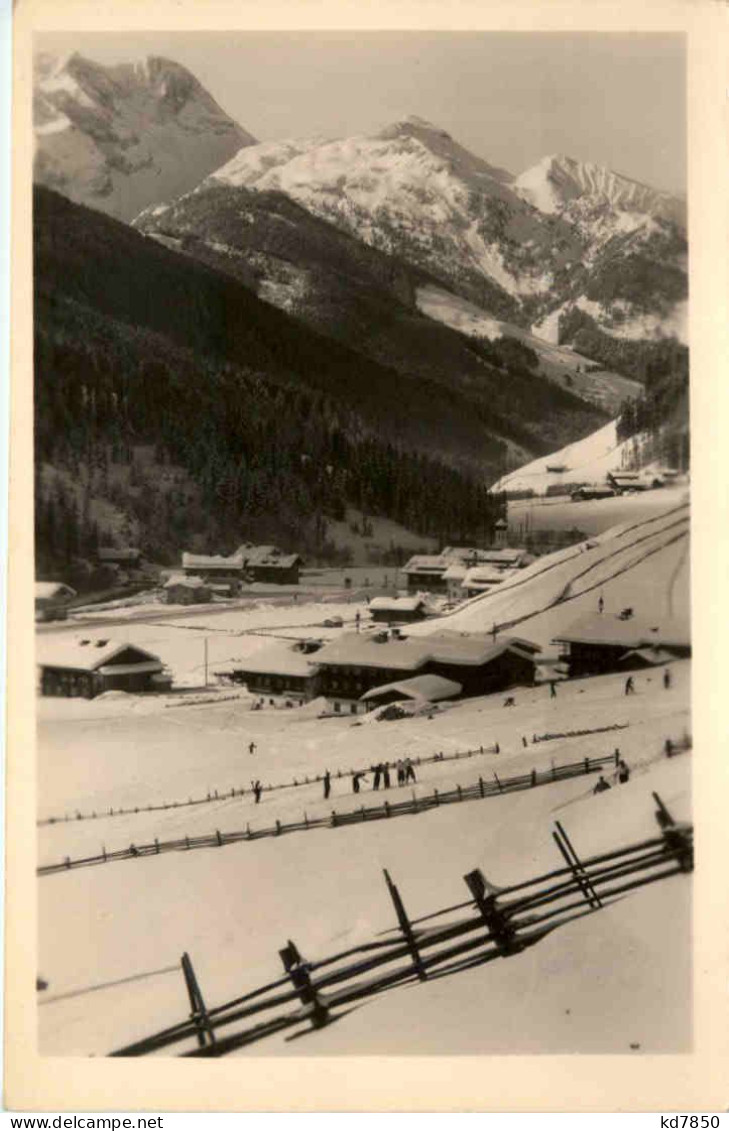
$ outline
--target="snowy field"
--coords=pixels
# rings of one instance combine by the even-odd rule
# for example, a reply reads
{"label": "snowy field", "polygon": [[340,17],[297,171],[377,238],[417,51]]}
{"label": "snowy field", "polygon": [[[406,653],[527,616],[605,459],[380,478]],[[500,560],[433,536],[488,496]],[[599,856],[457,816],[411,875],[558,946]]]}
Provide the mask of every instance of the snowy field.
{"label": "snowy field", "polygon": [[667,510],[687,500],[689,492],[686,486],[674,486],[627,495],[577,502],[573,502],[565,497],[531,499],[511,501],[508,505],[508,516],[510,531],[514,539],[527,530],[570,530],[576,528],[588,535],[599,534],[625,523],[637,522],[659,516]]}
{"label": "snowy field", "polygon": [[[278,950],[291,938],[307,958],[316,959],[395,925],[381,870],[388,867],[412,918],[467,898],[462,875],[477,866],[497,885],[521,880],[560,864],[550,833],[554,819],[563,821],[582,856],[655,835],[653,789],[679,819],[690,819],[691,753],[666,760],[663,742],[690,733],[690,662],[674,662],[672,687],[663,689],[660,670],[635,675],[636,696],[626,698],[622,675],[561,682],[553,699],[545,686],[515,690],[516,707],[505,711],[503,694],[467,700],[412,719],[379,722],[353,717],[318,718],[313,708],[251,710],[251,698],[239,688],[201,689],[206,637],[210,670],[268,645],[269,636],[338,635],[320,623],[337,612],[350,623],[362,605],[306,603],[267,606],[118,626],[119,634],[159,654],[189,691],[154,697],[112,694],[95,701],[38,700],[39,819],[97,811],[97,819],[42,824],[38,829],[39,864],[152,841],[259,827],[381,803],[368,778],[358,798],[339,772],[377,762],[500,745],[500,753],[419,766],[417,785],[387,791],[389,801],[513,775],[613,752],[617,745],[633,771],[630,782],[593,797],[594,775],[377,822],[79,868],[39,878],[39,973],[49,983],[39,1000],[41,1052],[53,1055],[97,1055],[183,1018],[189,1010],[178,960],[188,950],[210,1007],[281,975]],[[248,1048],[242,1055],[582,1052],[680,1052],[691,1047],[690,878],[679,876],[643,890],[557,931],[518,957],[372,998],[336,1025],[291,1044],[278,1035]],[[607,617],[628,603],[650,619],[686,609],[688,574],[688,509],[679,507],[645,523],[630,524],[601,537],[592,549],[573,547],[523,570],[520,585],[467,603],[451,615],[410,629],[418,634],[442,627],[484,632],[497,620],[525,618],[515,631],[548,647],[554,634],[604,596]],[[323,773],[332,772],[332,796],[325,803],[319,782],[264,793],[259,806],[247,795],[161,812],[105,816],[110,808],[144,806],[248,788],[254,776],[271,785]],[[534,742],[537,735],[618,725],[621,730]]]}

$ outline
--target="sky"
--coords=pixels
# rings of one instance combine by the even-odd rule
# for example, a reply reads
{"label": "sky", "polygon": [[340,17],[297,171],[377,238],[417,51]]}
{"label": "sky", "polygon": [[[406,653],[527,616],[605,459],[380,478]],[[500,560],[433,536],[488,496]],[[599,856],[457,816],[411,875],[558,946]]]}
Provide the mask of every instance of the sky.
{"label": "sky", "polygon": [[518,175],[547,154],[558,153],[601,164],[630,177],[672,192],[686,192],[686,116],[685,41],[680,34],[452,32],[235,32],[54,34],[37,36],[37,49],[63,54],[76,50],[99,63],[134,61],[151,54],[165,56],[188,67],[228,113],[259,140],[372,133],[394,121],[414,113],[438,125],[479,156]]}

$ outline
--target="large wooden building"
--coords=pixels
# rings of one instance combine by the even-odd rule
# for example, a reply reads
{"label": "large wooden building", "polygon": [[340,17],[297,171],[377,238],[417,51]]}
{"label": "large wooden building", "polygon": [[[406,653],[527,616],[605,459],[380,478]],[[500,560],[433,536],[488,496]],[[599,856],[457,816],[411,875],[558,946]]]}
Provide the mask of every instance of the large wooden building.
{"label": "large wooden building", "polygon": [[320,646],[320,641],[303,640],[293,644],[277,643],[235,663],[233,667],[223,673],[236,682],[245,684],[249,692],[264,697],[281,697],[304,701],[315,698],[318,693],[318,667],[316,663],[316,653]]}
{"label": "large wooden building", "polygon": [[622,619],[618,616],[600,614],[579,620],[554,639],[564,647],[560,659],[567,664],[570,678],[637,669],[691,656],[690,626],[675,621],[649,625],[633,617]]}
{"label": "large wooden building", "polygon": [[514,637],[495,642],[490,637],[444,632],[426,636],[406,638],[386,633],[375,636],[346,634],[324,646],[316,655],[319,694],[343,705],[357,704],[371,689],[399,683],[415,676],[436,675],[460,685],[462,697],[488,694],[512,685],[534,683],[536,668],[535,654],[541,649],[531,642]]}
{"label": "large wooden building", "polygon": [[105,639],[83,639],[49,644],[43,651],[39,660],[41,694],[45,696],[80,697],[91,698],[110,690],[121,690],[129,692],[141,692],[155,690],[156,677],[162,676],[165,667],[158,657],[136,645]]}

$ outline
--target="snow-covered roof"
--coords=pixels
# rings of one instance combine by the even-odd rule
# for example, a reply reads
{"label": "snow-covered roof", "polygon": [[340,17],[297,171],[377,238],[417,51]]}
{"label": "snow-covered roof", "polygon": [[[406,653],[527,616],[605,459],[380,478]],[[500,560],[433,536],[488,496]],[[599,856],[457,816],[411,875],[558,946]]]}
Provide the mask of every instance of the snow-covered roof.
{"label": "snow-covered roof", "polygon": [[390,691],[402,693],[403,697],[433,702],[453,697],[461,693],[463,686],[459,683],[434,674],[426,674],[372,688],[361,696],[362,702],[377,698]]}
{"label": "snow-covered roof", "polygon": [[460,581],[465,577],[468,568],[460,562],[454,562],[447,568],[443,576],[444,580],[455,580]]}
{"label": "snow-covered roof", "polygon": [[578,620],[553,638],[556,642],[600,644],[608,646],[621,646],[637,648],[644,646],[673,646],[690,647],[691,638],[689,625],[683,622],[665,620],[658,624],[649,625],[633,617],[625,620],[603,614],[597,614]]}
{"label": "snow-covered roof", "polygon": [[[51,641],[44,639],[36,662],[42,667],[65,668],[74,670],[95,671],[112,666],[115,673],[120,665],[113,665],[114,658],[124,653],[132,653],[134,660],[127,659],[123,667],[125,671],[155,670],[161,672],[163,665],[160,659],[145,649],[124,641],[104,639],[91,639]],[[148,664],[154,664],[153,670]]]}
{"label": "snow-covered roof", "polygon": [[485,564],[517,565],[526,555],[526,548],[493,548],[479,552],[479,562]]}
{"label": "snow-covered roof", "polygon": [[77,595],[75,590],[64,583],[58,582],[51,582],[35,581],[35,599],[51,599],[59,597],[71,598]]}
{"label": "snow-covered roof", "polygon": [[647,664],[659,666],[675,660],[675,656],[661,647],[646,647],[631,649],[619,658],[622,663],[630,658],[637,658],[642,660]]}
{"label": "snow-covered roof", "polygon": [[208,588],[205,581],[198,577],[181,574],[173,574],[164,582],[163,589],[170,589],[177,586],[181,586],[190,589]]}
{"label": "snow-covered roof", "polygon": [[305,677],[313,675],[317,669],[316,660],[312,661],[309,655],[289,644],[276,644],[242,660],[233,662],[233,667],[237,670],[245,673]]}
{"label": "snow-covered roof", "polygon": [[298,562],[301,562],[301,557],[296,553],[286,554],[274,545],[255,545],[248,543],[244,543],[235,550],[235,557],[241,559],[244,568],[253,567],[259,567],[290,568]]}
{"label": "snow-covered roof", "polygon": [[379,642],[373,638],[354,633],[348,633],[325,645],[317,654],[317,661],[323,665],[363,666],[405,670],[415,670],[430,661],[469,666],[480,666],[508,649],[515,650],[531,657],[531,653],[540,650],[538,646],[515,638],[507,638],[496,643],[489,637],[482,635],[465,635],[454,632],[443,631],[425,636],[406,638],[392,638]]}
{"label": "snow-covered roof", "polygon": [[473,566],[466,572],[462,582],[463,588],[467,589],[471,587],[485,585],[500,584],[516,572],[513,568],[500,569],[490,564]]}
{"label": "snow-covered roof", "polygon": [[241,557],[237,555],[226,557],[219,555],[201,555],[183,552],[182,557],[182,569],[217,569],[223,571],[232,571],[241,572],[243,568],[243,562]]}
{"label": "snow-covered roof", "polygon": [[118,547],[100,547],[97,552],[98,561],[118,562],[133,561],[137,559],[141,556],[141,552],[138,548],[128,547],[116,548]]}
{"label": "snow-covered roof", "polygon": [[413,612],[425,607],[425,602],[419,596],[391,597],[384,596],[371,599],[369,606],[370,610],[374,610],[398,612]]}
{"label": "snow-covered roof", "polygon": [[435,575],[436,574],[442,574],[447,567],[448,563],[442,555],[414,555],[402,568],[402,572],[406,573]]}

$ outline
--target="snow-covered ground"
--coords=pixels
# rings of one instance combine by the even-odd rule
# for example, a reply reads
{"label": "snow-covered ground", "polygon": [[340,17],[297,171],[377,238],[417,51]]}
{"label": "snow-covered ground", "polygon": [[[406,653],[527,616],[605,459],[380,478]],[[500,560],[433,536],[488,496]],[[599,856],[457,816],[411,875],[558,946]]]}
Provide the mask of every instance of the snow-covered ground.
{"label": "snow-covered ground", "polygon": [[[265,793],[257,807],[249,795],[176,809],[39,826],[39,861],[45,863],[151,841],[265,826],[381,801],[367,783],[357,799],[342,771],[380,761],[500,745],[500,753],[419,766],[416,787],[389,789],[389,799],[502,777],[620,750],[632,769],[631,781],[595,798],[592,778],[580,777],[531,790],[383,821],[87,867],[40,878],[40,974],[50,983],[40,998],[41,1051],[48,1054],[100,1054],[188,1015],[179,957],[189,951],[209,1006],[279,976],[278,951],[290,937],[309,959],[323,956],[393,925],[393,912],[380,869],[389,869],[413,917],[466,898],[463,873],[477,866],[496,884],[517,881],[559,864],[550,832],[553,819],[563,820],[580,854],[588,855],[655,834],[653,789],[679,818],[690,818],[690,753],[666,761],[662,745],[690,731],[690,662],[676,662],[669,691],[656,671],[636,674],[636,696],[626,698],[621,675],[563,682],[552,699],[546,686],[515,690],[516,707],[505,711],[501,694],[443,706],[430,717],[375,722],[343,717],[320,719],[310,709],[252,711],[245,693],[201,703],[215,692],[163,697],[109,696],[95,702],[40,700],[38,727],[39,816],[44,818],[175,801],[248,787],[254,776],[273,784],[332,771],[332,795],[325,803],[319,783]],[[516,958],[380,996],[332,1027],[291,1046],[276,1036],[250,1048],[245,1055],[364,1053],[678,1052],[691,1044],[690,879],[682,876],[634,894],[589,918],[571,924]],[[517,589],[470,602],[451,617],[408,629],[421,633],[442,626],[474,631],[490,628],[493,611],[519,617],[589,583],[588,566],[601,579],[608,617],[624,603],[653,616],[685,604],[688,517],[685,508],[651,522],[603,536],[591,551],[576,547],[527,568]],[[322,606],[233,610],[206,623],[189,616],[155,625],[125,624],[130,638],[159,652],[181,677],[199,678],[204,634],[208,635],[211,665],[266,644],[266,636],[240,635],[255,628],[305,635]],[[596,589],[535,614],[515,631],[548,645],[555,631],[597,601]],[[533,736],[617,725],[621,730],[535,742]],[[351,620],[357,605],[340,608]]]}
{"label": "snow-covered ground", "polygon": [[418,288],[416,298],[418,308],[429,317],[472,337],[494,339],[503,336],[515,338],[536,352],[540,363],[539,370],[542,375],[609,412],[615,412],[626,398],[638,396],[641,387],[637,382],[611,371],[586,372],[595,363],[569,347],[557,345],[556,322],[553,333],[549,326],[540,327],[541,337],[513,324],[498,320],[474,303],[437,286],[431,284]]}

